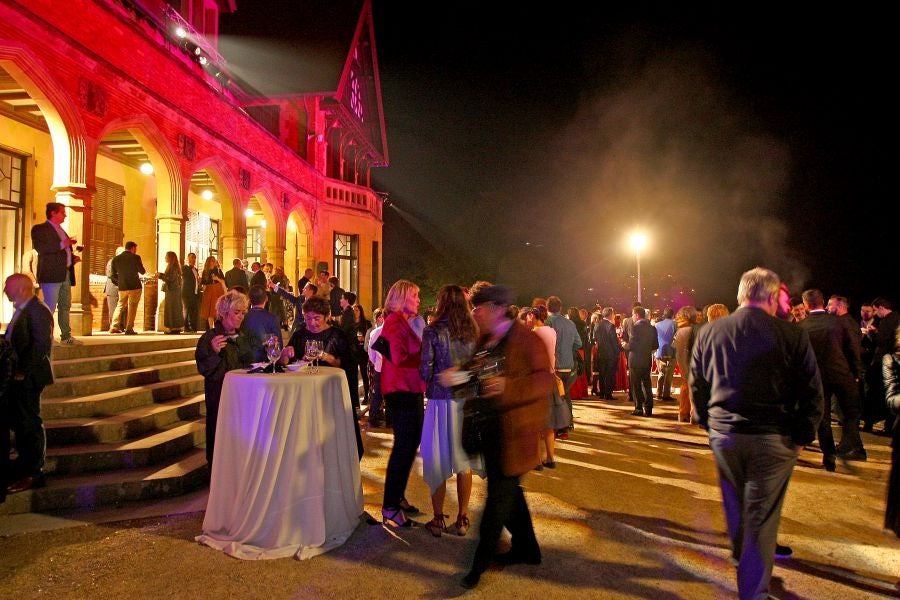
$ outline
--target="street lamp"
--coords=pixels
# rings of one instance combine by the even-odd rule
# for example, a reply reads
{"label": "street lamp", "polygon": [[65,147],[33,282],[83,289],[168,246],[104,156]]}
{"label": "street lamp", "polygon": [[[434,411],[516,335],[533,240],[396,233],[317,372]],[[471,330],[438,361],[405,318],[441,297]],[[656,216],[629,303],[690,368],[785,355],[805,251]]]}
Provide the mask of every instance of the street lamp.
{"label": "street lamp", "polygon": [[630,245],[635,252],[637,265],[637,299],[638,303],[642,303],[641,279],[640,262],[640,251],[646,246],[647,238],[643,233],[635,232],[630,237]]}

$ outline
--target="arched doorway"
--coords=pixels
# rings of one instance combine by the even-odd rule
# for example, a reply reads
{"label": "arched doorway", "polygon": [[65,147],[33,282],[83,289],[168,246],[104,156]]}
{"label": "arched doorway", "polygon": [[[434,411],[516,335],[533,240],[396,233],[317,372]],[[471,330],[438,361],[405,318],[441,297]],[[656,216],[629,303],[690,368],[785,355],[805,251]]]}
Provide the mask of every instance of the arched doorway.
{"label": "arched doorway", "polygon": [[303,274],[305,268],[314,268],[312,251],[313,247],[312,238],[312,228],[308,217],[302,208],[295,208],[288,217],[286,229],[286,243],[284,259],[285,272],[294,285]]}

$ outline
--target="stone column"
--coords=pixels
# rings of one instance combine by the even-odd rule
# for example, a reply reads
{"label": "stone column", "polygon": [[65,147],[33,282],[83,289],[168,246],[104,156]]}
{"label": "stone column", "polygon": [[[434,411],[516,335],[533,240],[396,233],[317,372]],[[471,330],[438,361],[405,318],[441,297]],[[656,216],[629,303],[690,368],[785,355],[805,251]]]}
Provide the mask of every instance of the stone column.
{"label": "stone column", "polygon": [[246,233],[238,234],[225,234],[221,235],[222,241],[222,256],[218,257],[223,270],[227,270],[231,268],[231,263],[234,258],[243,258],[245,254],[246,244]]}

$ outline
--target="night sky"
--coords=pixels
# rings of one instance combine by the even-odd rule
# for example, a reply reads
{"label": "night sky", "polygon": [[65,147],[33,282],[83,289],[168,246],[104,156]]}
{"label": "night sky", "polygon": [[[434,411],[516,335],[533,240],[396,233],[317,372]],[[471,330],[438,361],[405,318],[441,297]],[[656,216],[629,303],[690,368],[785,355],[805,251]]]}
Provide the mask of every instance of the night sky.
{"label": "night sky", "polygon": [[[723,302],[733,307],[740,272],[759,264],[776,270],[797,294],[808,286],[849,296],[854,305],[880,295],[900,302],[894,255],[896,192],[890,184],[897,161],[896,92],[892,92],[897,53],[889,35],[890,20],[861,6],[828,13],[821,4],[789,8],[779,5],[727,3],[727,8],[697,3],[669,3],[664,7],[612,7],[605,3],[552,3],[535,10],[517,2],[459,2],[425,5],[375,0],[374,15],[391,166],[373,171],[374,188],[388,193],[393,206],[385,212],[385,278],[421,271],[449,278],[487,278],[513,285],[523,298],[557,293],[566,305],[604,302],[626,309],[636,297],[635,258],[627,243],[628,234],[639,226],[651,241],[640,257],[645,299],[650,305]],[[238,12],[223,19],[223,31],[237,35],[243,30],[286,40],[293,36],[291,2],[238,0]],[[225,55],[235,65],[241,57]]]}

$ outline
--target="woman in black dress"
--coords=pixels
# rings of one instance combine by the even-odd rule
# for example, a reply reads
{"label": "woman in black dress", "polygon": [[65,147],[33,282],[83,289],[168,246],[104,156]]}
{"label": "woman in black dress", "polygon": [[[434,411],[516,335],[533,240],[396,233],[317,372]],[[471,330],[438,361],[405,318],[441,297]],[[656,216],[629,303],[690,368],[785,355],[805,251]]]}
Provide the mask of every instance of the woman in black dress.
{"label": "woman in black dress", "polygon": [[162,290],[165,294],[165,300],[163,322],[167,334],[179,334],[184,326],[182,291],[182,273],[177,254],[169,250],[165,255],[166,267],[163,273],[158,273],[158,278],[162,283]]}

